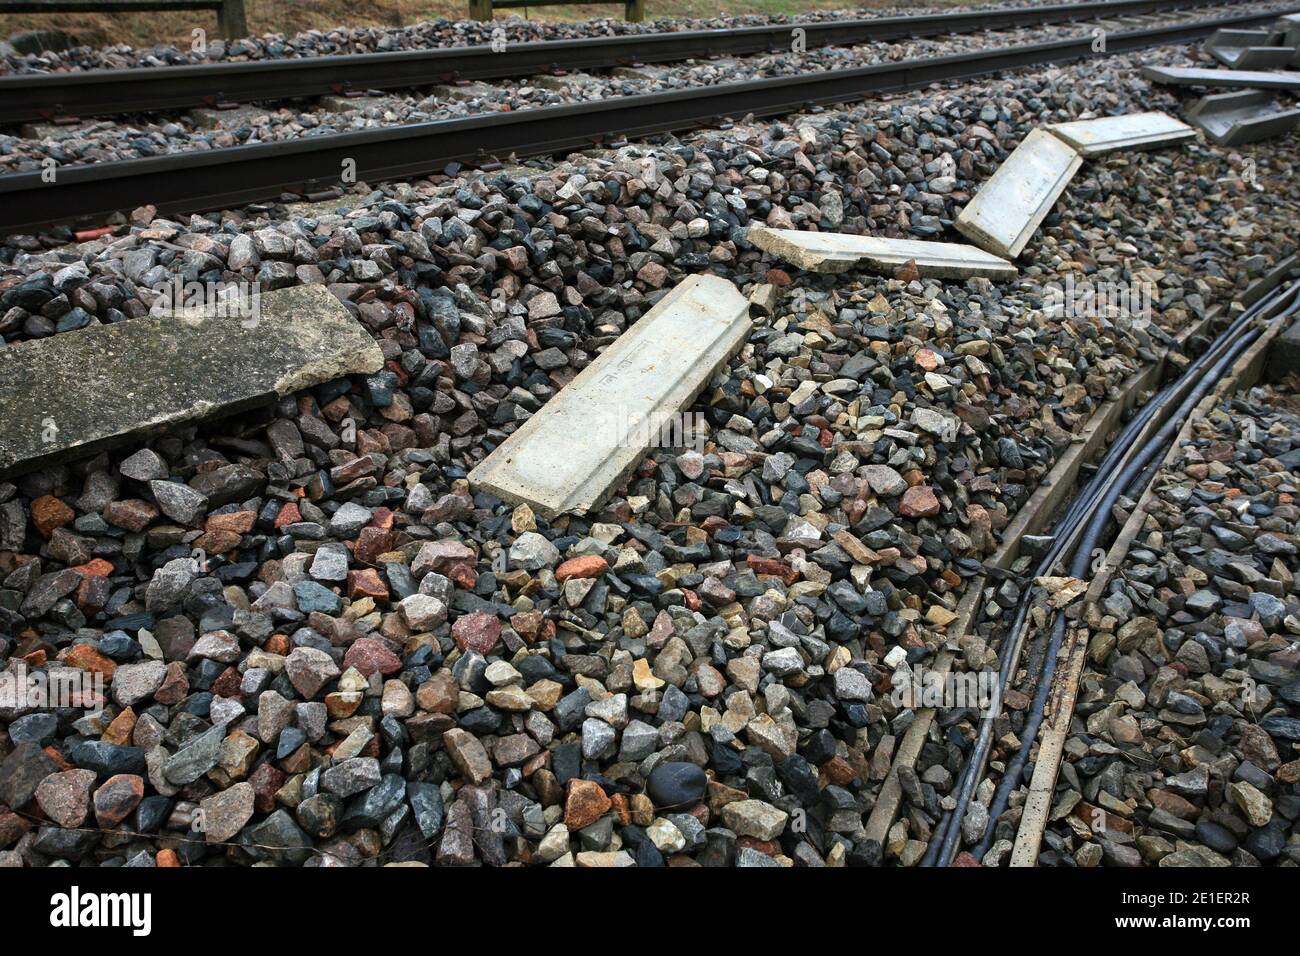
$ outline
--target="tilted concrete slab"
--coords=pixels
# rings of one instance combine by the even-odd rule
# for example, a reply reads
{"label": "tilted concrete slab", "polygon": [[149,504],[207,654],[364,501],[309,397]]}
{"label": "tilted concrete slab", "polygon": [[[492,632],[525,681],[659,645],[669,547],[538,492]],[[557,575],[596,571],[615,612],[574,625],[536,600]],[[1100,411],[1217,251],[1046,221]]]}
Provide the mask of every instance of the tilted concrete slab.
{"label": "tilted concrete slab", "polygon": [[773,229],[754,225],[747,233],[748,240],[759,248],[778,256],[800,268],[816,272],[837,273],[859,266],[886,274],[913,260],[919,273],[923,277],[952,278],[984,277],[996,279],[1014,277],[1018,271],[1014,265],[1002,258],[971,245],[831,233]]}
{"label": "tilted concrete slab", "polygon": [[1143,73],[1147,78],[1166,85],[1187,86],[1231,87],[1283,89],[1300,89],[1300,72],[1288,71],[1263,71],[1223,70],[1207,68],[1144,66]]}
{"label": "tilted concrete slab", "polygon": [[957,230],[983,249],[1009,259],[1018,258],[1038,225],[1042,222],[1083,162],[1079,153],[1066,142],[1043,129],[1034,129],[1021,143],[965,207],[954,223]]}
{"label": "tilted concrete slab", "polygon": [[291,392],[352,373],[372,373],[383,367],[382,353],[371,336],[324,286],[304,286],[266,293],[243,315],[222,316],[197,310],[139,318],[0,347],[0,477],[84,455],[174,426],[242,411]]}
{"label": "tilted concrete slab", "polygon": [[1048,125],[1046,129],[1069,145],[1087,159],[1122,149],[1151,149],[1195,139],[1195,129],[1180,120],[1163,112],[1146,112]]}
{"label": "tilted concrete slab", "polygon": [[714,276],[691,276],[677,286],[469,473],[470,486],[512,503],[525,503],[548,520],[566,512],[583,513],[604,503],[643,458],[662,424],[688,407],[716,372],[745,341],[750,330],[749,302],[730,281]]}
{"label": "tilted concrete slab", "polygon": [[1285,133],[1300,123],[1300,108],[1281,108],[1271,92],[1246,90],[1202,97],[1188,112],[1188,119],[1204,130],[1215,144],[1231,146],[1252,142]]}

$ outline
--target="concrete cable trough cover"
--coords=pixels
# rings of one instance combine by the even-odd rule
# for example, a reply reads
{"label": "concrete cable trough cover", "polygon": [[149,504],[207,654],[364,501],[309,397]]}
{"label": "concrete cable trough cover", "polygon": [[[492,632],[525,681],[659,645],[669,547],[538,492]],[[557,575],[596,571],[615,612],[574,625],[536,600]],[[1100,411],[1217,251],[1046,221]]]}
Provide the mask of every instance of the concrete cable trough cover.
{"label": "concrete cable trough cover", "polygon": [[1012,278],[1018,273],[1016,267],[1005,259],[970,245],[808,231],[776,229],[754,225],[747,233],[748,241],[763,250],[778,256],[800,268],[816,272],[837,273],[861,266],[887,275],[911,261],[921,276],[958,279],[981,277],[993,279]]}
{"label": "concrete cable trough cover", "polygon": [[1147,78],[1166,85],[1287,89],[1300,89],[1300,72],[1290,71],[1222,70],[1209,68],[1144,66],[1143,73]]}
{"label": "concrete cable trough cover", "polygon": [[602,504],[644,456],[660,425],[687,408],[716,372],[745,341],[750,330],[749,302],[730,281],[706,274],[686,278],[469,473],[470,485],[513,503],[527,503],[537,514],[549,519],[566,512],[583,513]]}
{"label": "concrete cable trough cover", "polygon": [[1176,118],[1162,112],[1144,112],[1055,124],[1045,127],[1049,132],[1066,142],[1087,159],[1126,149],[1152,149],[1195,139],[1195,130]]}
{"label": "concrete cable trough cover", "polygon": [[1277,30],[1263,31],[1218,30],[1206,43],[1206,50],[1219,61],[1230,68],[1247,70],[1281,68],[1297,64],[1295,45],[1283,45],[1284,34]]}
{"label": "concrete cable trough cover", "polygon": [[1256,141],[1285,133],[1300,123],[1300,108],[1280,108],[1271,92],[1256,90],[1244,90],[1205,96],[1192,106],[1187,115],[1188,119],[1204,130],[1213,142],[1219,145],[1233,146]]}
{"label": "concrete cable trough cover", "polygon": [[965,207],[954,223],[956,229],[981,248],[1009,259],[1018,257],[1039,225],[1049,212],[1083,162],[1083,157],[1065,141],[1042,129],[1034,129],[1026,137]]}

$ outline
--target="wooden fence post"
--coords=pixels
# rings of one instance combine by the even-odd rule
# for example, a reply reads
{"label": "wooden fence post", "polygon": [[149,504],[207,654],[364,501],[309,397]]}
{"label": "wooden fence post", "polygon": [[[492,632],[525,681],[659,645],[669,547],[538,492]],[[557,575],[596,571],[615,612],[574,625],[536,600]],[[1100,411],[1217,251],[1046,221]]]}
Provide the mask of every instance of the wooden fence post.
{"label": "wooden fence post", "polygon": [[469,17],[474,20],[481,21],[492,21],[493,17],[492,0],[469,0]]}
{"label": "wooden fence post", "polygon": [[223,0],[222,4],[218,11],[218,32],[224,39],[235,39],[249,36],[247,24],[245,6],[245,0]]}
{"label": "wooden fence post", "polygon": [[645,0],[625,0],[625,20],[628,22],[643,22],[645,14]]}

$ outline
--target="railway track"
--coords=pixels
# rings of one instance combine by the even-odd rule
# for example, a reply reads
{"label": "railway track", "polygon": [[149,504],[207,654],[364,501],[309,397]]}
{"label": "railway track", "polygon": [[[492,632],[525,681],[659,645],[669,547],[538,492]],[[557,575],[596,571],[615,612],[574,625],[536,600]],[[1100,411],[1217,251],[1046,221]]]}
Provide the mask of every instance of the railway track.
{"label": "railway track", "polygon": [[189,152],[136,160],[57,168],[52,178],[44,170],[0,176],[0,230],[9,234],[64,223],[97,223],[110,213],[149,203],[170,213],[194,212],[275,198],[287,192],[310,196],[335,187],[345,163],[353,164],[358,179],[374,182],[427,174],[454,163],[489,164],[497,157],[546,155],[586,148],[622,137],[637,137],[725,123],[726,117],[777,115],[823,105],[924,88],[933,83],[968,80],[1011,69],[1057,64],[1203,38],[1218,30],[1272,23],[1282,11],[1274,10],[1109,34],[1105,53],[1094,53],[1090,37],[824,72],[609,99],[599,102],[485,115],[202,152]]}
{"label": "railway track", "polygon": [[487,45],[389,53],[344,55],[148,69],[95,70],[58,74],[28,74],[0,77],[0,125],[39,121],[289,99],[310,96],[408,88],[467,80],[482,80],[789,50],[796,27],[808,48],[952,35],[1099,18],[1138,17],[1200,7],[1224,5],[1222,0],[1105,0],[1037,7],[742,28],[734,30],[690,31],[517,44],[500,53]]}

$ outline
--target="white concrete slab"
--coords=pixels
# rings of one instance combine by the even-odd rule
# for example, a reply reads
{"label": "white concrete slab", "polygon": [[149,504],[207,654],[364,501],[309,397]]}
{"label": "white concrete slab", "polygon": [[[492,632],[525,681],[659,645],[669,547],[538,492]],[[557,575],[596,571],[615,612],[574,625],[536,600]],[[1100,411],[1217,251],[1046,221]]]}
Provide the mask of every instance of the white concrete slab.
{"label": "white concrete slab", "polygon": [[1044,129],[1034,129],[1021,143],[965,207],[954,223],[956,229],[981,248],[1009,259],[1017,258],[1084,160],[1073,147]]}
{"label": "white concrete slab", "polygon": [[469,473],[470,486],[513,503],[526,503],[547,520],[565,512],[583,513],[602,504],[639,463],[659,433],[659,425],[686,409],[715,373],[745,341],[751,327],[748,300],[727,280],[713,276],[691,276],[676,287]]}
{"label": "white concrete slab", "polygon": [[1300,72],[1288,71],[1259,71],[1225,70],[1205,68],[1146,66],[1142,71],[1147,78],[1166,85],[1189,86],[1216,86],[1281,89],[1300,89]]}
{"label": "white concrete slab", "polygon": [[1012,278],[1018,273],[1016,267],[1004,259],[971,245],[832,233],[774,229],[754,225],[747,233],[748,240],[759,248],[778,256],[800,268],[823,273],[836,273],[860,266],[885,274],[913,260],[922,277],[952,278],[985,277],[990,278]]}
{"label": "white concrete slab", "polygon": [[1163,112],[1146,112],[1049,125],[1045,129],[1070,145],[1087,159],[1124,149],[1151,149],[1195,139],[1195,129],[1180,120]]}

